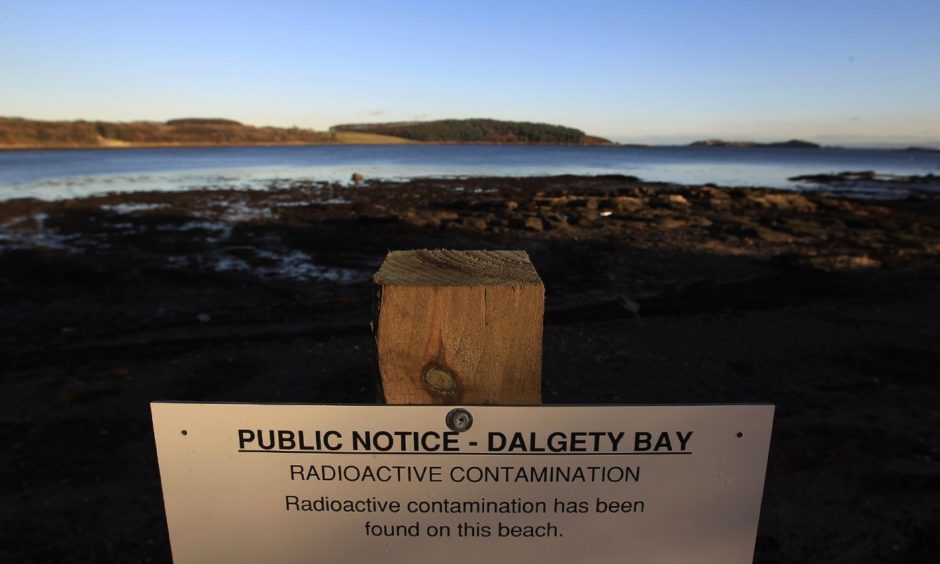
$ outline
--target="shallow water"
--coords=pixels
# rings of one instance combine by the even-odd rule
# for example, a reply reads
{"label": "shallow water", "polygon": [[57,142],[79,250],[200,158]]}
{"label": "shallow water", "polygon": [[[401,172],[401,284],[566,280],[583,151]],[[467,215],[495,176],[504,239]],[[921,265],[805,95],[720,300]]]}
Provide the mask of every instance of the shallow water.
{"label": "shallow water", "polygon": [[691,184],[712,183],[729,186],[766,186],[782,188],[800,188],[786,179],[794,175],[870,170],[883,174],[940,174],[940,153],[917,153],[894,150],[851,149],[820,149],[816,150],[745,148],[670,147],[596,147],[416,145],[348,145],[340,146],[255,147],[34,151],[0,151],[0,200],[29,196],[52,200],[108,192],[197,189],[206,187],[260,189],[288,180],[347,181],[355,171],[369,178],[400,179],[418,177],[463,176],[524,176],[570,174],[626,174],[647,180]]}

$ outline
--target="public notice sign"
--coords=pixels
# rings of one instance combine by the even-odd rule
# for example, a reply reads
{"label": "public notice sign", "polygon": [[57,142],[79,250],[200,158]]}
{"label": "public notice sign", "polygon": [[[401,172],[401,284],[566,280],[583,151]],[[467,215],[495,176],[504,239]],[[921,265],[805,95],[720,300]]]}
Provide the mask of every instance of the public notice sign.
{"label": "public notice sign", "polygon": [[465,407],[457,413],[450,406],[346,406],[152,403],[152,414],[173,558],[176,563],[470,563],[533,562],[544,563],[748,563],[752,561],[772,424],[773,405],[593,407]]}

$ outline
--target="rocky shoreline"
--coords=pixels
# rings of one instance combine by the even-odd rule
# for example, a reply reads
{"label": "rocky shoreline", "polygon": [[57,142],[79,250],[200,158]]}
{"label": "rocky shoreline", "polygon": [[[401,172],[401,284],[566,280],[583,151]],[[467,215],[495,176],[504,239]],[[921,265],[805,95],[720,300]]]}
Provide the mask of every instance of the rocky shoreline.
{"label": "rocky shoreline", "polygon": [[543,399],[547,403],[685,403],[774,402],[778,407],[757,550],[757,563],[841,559],[852,562],[928,562],[940,548],[931,527],[939,518],[937,370],[940,359],[940,202],[925,196],[887,201],[849,199],[826,193],[648,183],[624,176],[539,178],[462,178],[332,184],[297,180],[259,191],[211,190],[117,194],[51,202],[25,199],[0,202],[0,351],[2,361],[0,433],[9,446],[0,455],[0,477],[9,486],[0,497],[0,559],[14,561],[134,562],[170,560],[147,404],[152,400],[316,402],[372,402],[376,397],[373,347],[369,331],[373,294],[371,277],[388,250],[414,248],[513,248],[527,250],[547,286]]}
{"label": "rocky shoreline", "polygon": [[905,175],[879,174],[874,171],[847,171],[839,173],[800,175],[788,179],[801,186],[825,190],[832,194],[852,198],[869,198],[889,200],[917,198],[924,199],[936,199],[940,190],[940,176],[929,173],[922,175]]}
{"label": "rocky shoreline", "polygon": [[[109,249],[132,252],[138,259],[150,254],[148,240],[175,238],[181,245],[191,238],[196,247],[165,257],[167,262],[181,264],[211,241],[224,252],[227,247],[265,246],[248,240],[253,230],[287,233],[305,229],[322,230],[324,224],[439,238],[454,236],[553,241],[611,241],[630,248],[782,258],[823,270],[934,264],[940,240],[937,217],[938,201],[912,197],[898,201],[851,200],[823,192],[801,192],[756,188],[727,189],[711,185],[689,186],[644,182],[632,177],[616,175],[589,177],[418,179],[405,182],[363,180],[350,184],[304,181],[282,182],[266,191],[196,190],[181,192],[120,193],[53,202],[24,199],[0,203],[0,241],[7,250],[36,247],[58,248],[72,254]],[[846,181],[844,175],[828,176],[818,182]],[[259,268],[261,263],[247,262],[246,270]]]}

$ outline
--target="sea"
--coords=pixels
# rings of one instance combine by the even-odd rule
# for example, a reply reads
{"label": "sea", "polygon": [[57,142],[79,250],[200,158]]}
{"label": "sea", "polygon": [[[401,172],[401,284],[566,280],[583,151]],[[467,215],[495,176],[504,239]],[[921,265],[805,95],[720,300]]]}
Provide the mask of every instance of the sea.
{"label": "sea", "polygon": [[[0,151],[0,200],[27,198],[57,200],[110,192],[166,191],[210,188],[263,189],[287,185],[297,180],[347,182],[355,172],[369,179],[405,179],[423,177],[525,176],[630,174],[643,180],[685,184],[713,184],[732,187],[759,186],[798,190],[827,188],[788,180],[793,176],[851,171],[873,171],[880,175],[940,175],[940,153],[897,150],[840,148],[806,149],[666,146],[660,147],[615,146],[605,147],[491,145],[342,145],[330,146],[246,147]],[[906,192],[862,185],[838,188],[861,197],[906,197]]]}

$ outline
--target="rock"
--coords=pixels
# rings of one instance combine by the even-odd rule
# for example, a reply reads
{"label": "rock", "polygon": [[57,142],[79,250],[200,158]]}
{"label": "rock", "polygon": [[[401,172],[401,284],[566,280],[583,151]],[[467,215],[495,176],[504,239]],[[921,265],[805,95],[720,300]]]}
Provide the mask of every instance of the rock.
{"label": "rock", "polygon": [[719,210],[724,209],[728,209],[731,205],[731,198],[729,197],[720,198],[716,197],[709,197],[706,201],[706,205],[713,209]]}
{"label": "rock", "polygon": [[681,194],[671,194],[666,197],[666,201],[674,206],[683,207],[687,207],[691,206],[690,202]]}
{"label": "rock", "polygon": [[870,268],[877,268],[881,266],[881,262],[866,255],[838,255],[834,256],[822,256],[809,258],[807,261],[812,267],[822,270],[832,271],[835,270],[854,270]]}
{"label": "rock", "polygon": [[401,217],[401,221],[405,223],[413,224],[417,221],[418,217],[416,211],[413,209],[407,209],[402,213]]}
{"label": "rock", "polygon": [[758,241],[763,241],[769,243],[785,243],[791,241],[796,238],[792,235],[775,230],[761,225],[748,219],[723,217],[718,219],[722,227],[722,231],[732,234],[751,243]]}
{"label": "rock", "polygon": [[619,300],[620,304],[624,310],[630,313],[634,318],[638,315],[640,310],[640,306],[638,302],[632,299],[626,295],[621,295]]}
{"label": "rock", "polygon": [[787,211],[796,211],[806,213],[816,212],[817,205],[804,196],[799,194],[756,193],[749,196],[748,200],[766,209],[775,209]]}
{"label": "rock", "polygon": [[554,213],[543,215],[541,218],[546,229],[554,230],[559,229],[564,229],[569,227],[566,217],[563,215]]}
{"label": "rock", "polygon": [[440,227],[440,220],[439,220],[422,215],[418,215],[414,210],[410,210],[403,215],[402,215],[400,219],[404,223],[418,227],[436,229]]}
{"label": "rock", "polygon": [[488,224],[485,218],[481,217],[470,216],[466,216],[461,219],[461,225],[465,228],[480,231],[486,230]]}
{"label": "rock", "polygon": [[418,217],[423,220],[423,227],[437,228],[446,222],[456,222],[459,218],[458,213],[447,211],[430,211],[428,212],[424,212]]}
{"label": "rock", "polygon": [[656,225],[661,229],[670,230],[679,228],[684,227],[688,224],[688,220],[672,217],[661,217],[656,220]]}
{"label": "rock", "polygon": [[589,211],[573,211],[566,214],[568,223],[572,225],[585,226],[590,224],[597,219],[597,214]]}
{"label": "rock", "polygon": [[724,198],[728,198],[730,197],[727,191],[720,188],[717,185],[708,183],[710,184],[705,184],[699,189],[701,193],[708,195],[709,197]]}
{"label": "rock", "polygon": [[645,203],[643,199],[638,197],[624,196],[619,196],[612,199],[612,207],[619,212],[634,212],[643,209]]}
{"label": "rock", "polygon": [[789,177],[788,180],[796,182],[805,182],[821,184],[827,184],[844,182],[863,181],[872,181],[876,179],[876,173],[873,171],[847,171],[834,174],[814,174]]}
{"label": "rock", "polygon": [[587,198],[576,198],[569,200],[566,204],[568,207],[583,208],[594,210],[598,208],[598,197],[589,197]]}
{"label": "rock", "polygon": [[689,224],[694,226],[701,227],[709,227],[714,223],[706,217],[697,215],[690,217]]}
{"label": "rock", "polygon": [[761,226],[755,226],[753,230],[757,238],[763,241],[771,243],[789,243],[794,240],[794,236],[778,231]]}
{"label": "rock", "polygon": [[526,218],[524,223],[525,229],[533,231],[543,231],[544,227],[543,221],[538,217],[532,216]]}
{"label": "rock", "polygon": [[534,231],[541,231],[545,228],[541,218],[534,216],[528,216],[526,217],[514,217],[509,219],[510,226],[517,229],[524,229]]}

